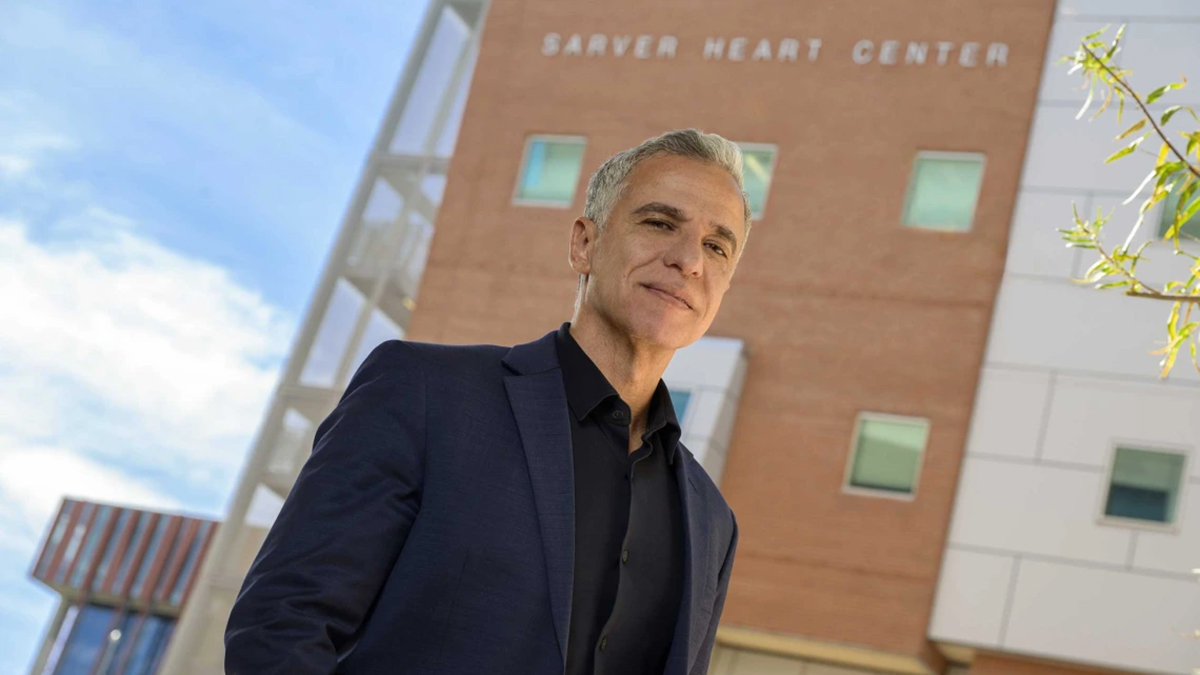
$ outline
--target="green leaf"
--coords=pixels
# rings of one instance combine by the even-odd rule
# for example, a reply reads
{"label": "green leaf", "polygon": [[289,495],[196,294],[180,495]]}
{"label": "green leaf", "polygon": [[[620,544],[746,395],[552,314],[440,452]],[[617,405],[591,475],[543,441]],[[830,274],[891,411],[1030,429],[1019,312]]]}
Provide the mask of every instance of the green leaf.
{"label": "green leaf", "polygon": [[1200,180],[1194,179],[1189,175],[1187,178],[1188,181],[1186,185],[1180,193],[1177,209],[1183,207],[1197,190],[1200,189]]}
{"label": "green leaf", "polygon": [[[1145,126],[1146,120],[1147,119],[1143,118],[1120,134],[1113,140],[1122,140],[1136,132]],[[1176,106],[1177,109],[1180,106]]]}
{"label": "green leaf", "polygon": [[1107,31],[1110,26],[1111,25],[1107,25],[1099,30],[1088,34],[1084,36],[1081,40],[1081,42],[1088,42],[1095,39]]}
{"label": "green leaf", "polygon": [[1170,85],[1165,85],[1154,90],[1147,96],[1146,103],[1147,105],[1151,104],[1159,98],[1168,91]]}
{"label": "green leaf", "polygon": [[1088,95],[1083,105],[1077,114],[1075,119],[1080,119],[1091,106],[1095,92],[1095,84],[1094,80],[1090,83]]}
{"label": "green leaf", "polygon": [[1186,78],[1181,83],[1173,83],[1162,86],[1148,94],[1145,102],[1148,106],[1153,103],[1164,95],[1168,91],[1180,89],[1186,85]]}
{"label": "green leaf", "polygon": [[1106,53],[1106,59],[1111,59],[1118,50],[1118,47],[1126,26],[1123,23],[1118,29],[1109,49]]}
{"label": "green leaf", "polygon": [[1155,188],[1163,188],[1167,181],[1173,179],[1177,179],[1180,171],[1187,166],[1182,162],[1177,161],[1163,163],[1156,166],[1155,171],[1159,177]]}
{"label": "green leaf", "polygon": [[1150,171],[1140,185],[1138,187],[1122,204],[1126,205],[1135,199],[1156,176],[1158,172]]}
{"label": "green leaf", "polygon": [[1127,279],[1119,281],[1101,284],[1097,286],[1095,290],[1104,290],[1112,288],[1124,287],[1128,286],[1131,282]]}
{"label": "green leaf", "polygon": [[1122,158],[1134,152],[1146,136],[1143,135],[1132,142],[1106,159],[1104,163],[1107,164]]}
{"label": "green leaf", "polygon": [[1161,125],[1166,125],[1176,112],[1184,108],[1182,105],[1176,105],[1170,107],[1166,109],[1161,117],[1160,122]]}
{"label": "green leaf", "polygon": [[1164,142],[1161,147],[1155,163],[1156,171],[1159,166],[1163,164],[1168,154],[1170,146],[1168,143]]}
{"label": "green leaf", "polygon": [[[1178,216],[1182,223],[1186,223],[1188,221],[1198,212],[1200,212],[1200,198],[1198,198],[1185,208],[1186,209]],[[1188,189],[1194,189],[1199,183],[1193,183]],[[1184,202],[1181,198],[1181,206]]]}
{"label": "green leaf", "polygon": [[1111,103],[1115,89],[1111,84],[1107,89],[1107,93],[1103,102],[1097,111],[1091,118],[1092,120],[1096,119],[1105,112]]}

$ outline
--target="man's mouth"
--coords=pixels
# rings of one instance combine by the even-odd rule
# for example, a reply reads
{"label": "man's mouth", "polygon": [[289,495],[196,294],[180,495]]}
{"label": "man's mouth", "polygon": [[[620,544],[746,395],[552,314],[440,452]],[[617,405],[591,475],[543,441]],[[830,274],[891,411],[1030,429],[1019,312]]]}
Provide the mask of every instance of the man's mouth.
{"label": "man's mouth", "polygon": [[678,304],[690,310],[693,307],[685,299],[661,287],[649,284],[643,284],[643,286],[667,300]]}

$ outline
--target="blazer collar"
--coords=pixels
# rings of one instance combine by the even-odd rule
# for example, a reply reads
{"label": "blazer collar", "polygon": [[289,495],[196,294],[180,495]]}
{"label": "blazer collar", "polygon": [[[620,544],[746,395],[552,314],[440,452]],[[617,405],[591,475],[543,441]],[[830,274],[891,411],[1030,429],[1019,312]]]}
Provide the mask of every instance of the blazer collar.
{"label": "blazer collar", "polygon": [[555,336],[557,331],[552,331],[534,341],[513,346],[502,360],[503,364],[518,375],[534,375],[559,368],[555,343]]}
{"label": "blazer collar", "polygon": [[552,617],[562,660],[565,667],[573,581],[575,545],[573,458],[569,411],[554,342],[555,334],[551,332],[536,341],[514,346],[502,361],[515,374],[505,377],[505,384],[521,440],[530,477],[544,552]]}

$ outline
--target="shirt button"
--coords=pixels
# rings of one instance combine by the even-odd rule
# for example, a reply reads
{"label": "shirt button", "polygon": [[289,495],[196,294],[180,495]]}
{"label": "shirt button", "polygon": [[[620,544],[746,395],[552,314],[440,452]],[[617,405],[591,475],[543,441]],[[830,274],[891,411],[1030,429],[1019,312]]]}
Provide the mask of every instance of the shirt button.
{"label": "shirt button", "polygon": [[599,644],[599,648],[602,652],[606,647],[607,643],[607,638],[606,636],[601,638],[601,640]]}
{"label": "shirt button", "polygon": [[623,563],[626,563],[629,556],[628,551],[627,549],[622,552],[622,554],[621,559]]}
{"label": "shirt button", "polygon": [[624,420],[625,416],[624,412],[620,410],[616,410],[612,413],[612,417],[614,420],[619,422]]}

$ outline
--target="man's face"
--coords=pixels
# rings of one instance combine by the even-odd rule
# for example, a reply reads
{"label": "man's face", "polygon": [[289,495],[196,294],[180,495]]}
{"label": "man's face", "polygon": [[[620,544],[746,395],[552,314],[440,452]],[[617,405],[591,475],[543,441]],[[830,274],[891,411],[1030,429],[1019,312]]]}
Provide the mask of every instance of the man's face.
{"label": "man's face", "polygon": [[721,168],[692,159],[668,155],[658,155],[642,161],[629,175],[626,190],[612,211],[602,234],[593,222],[583,217],[575,222],[571,245],[571,264],[578,273],[589,275],[581,311],[595,311],[610,324],[635,339],[675,350],[693,343],[707,331],[729,286],[745,237],[744,207],[741,193],[734,179]]}

